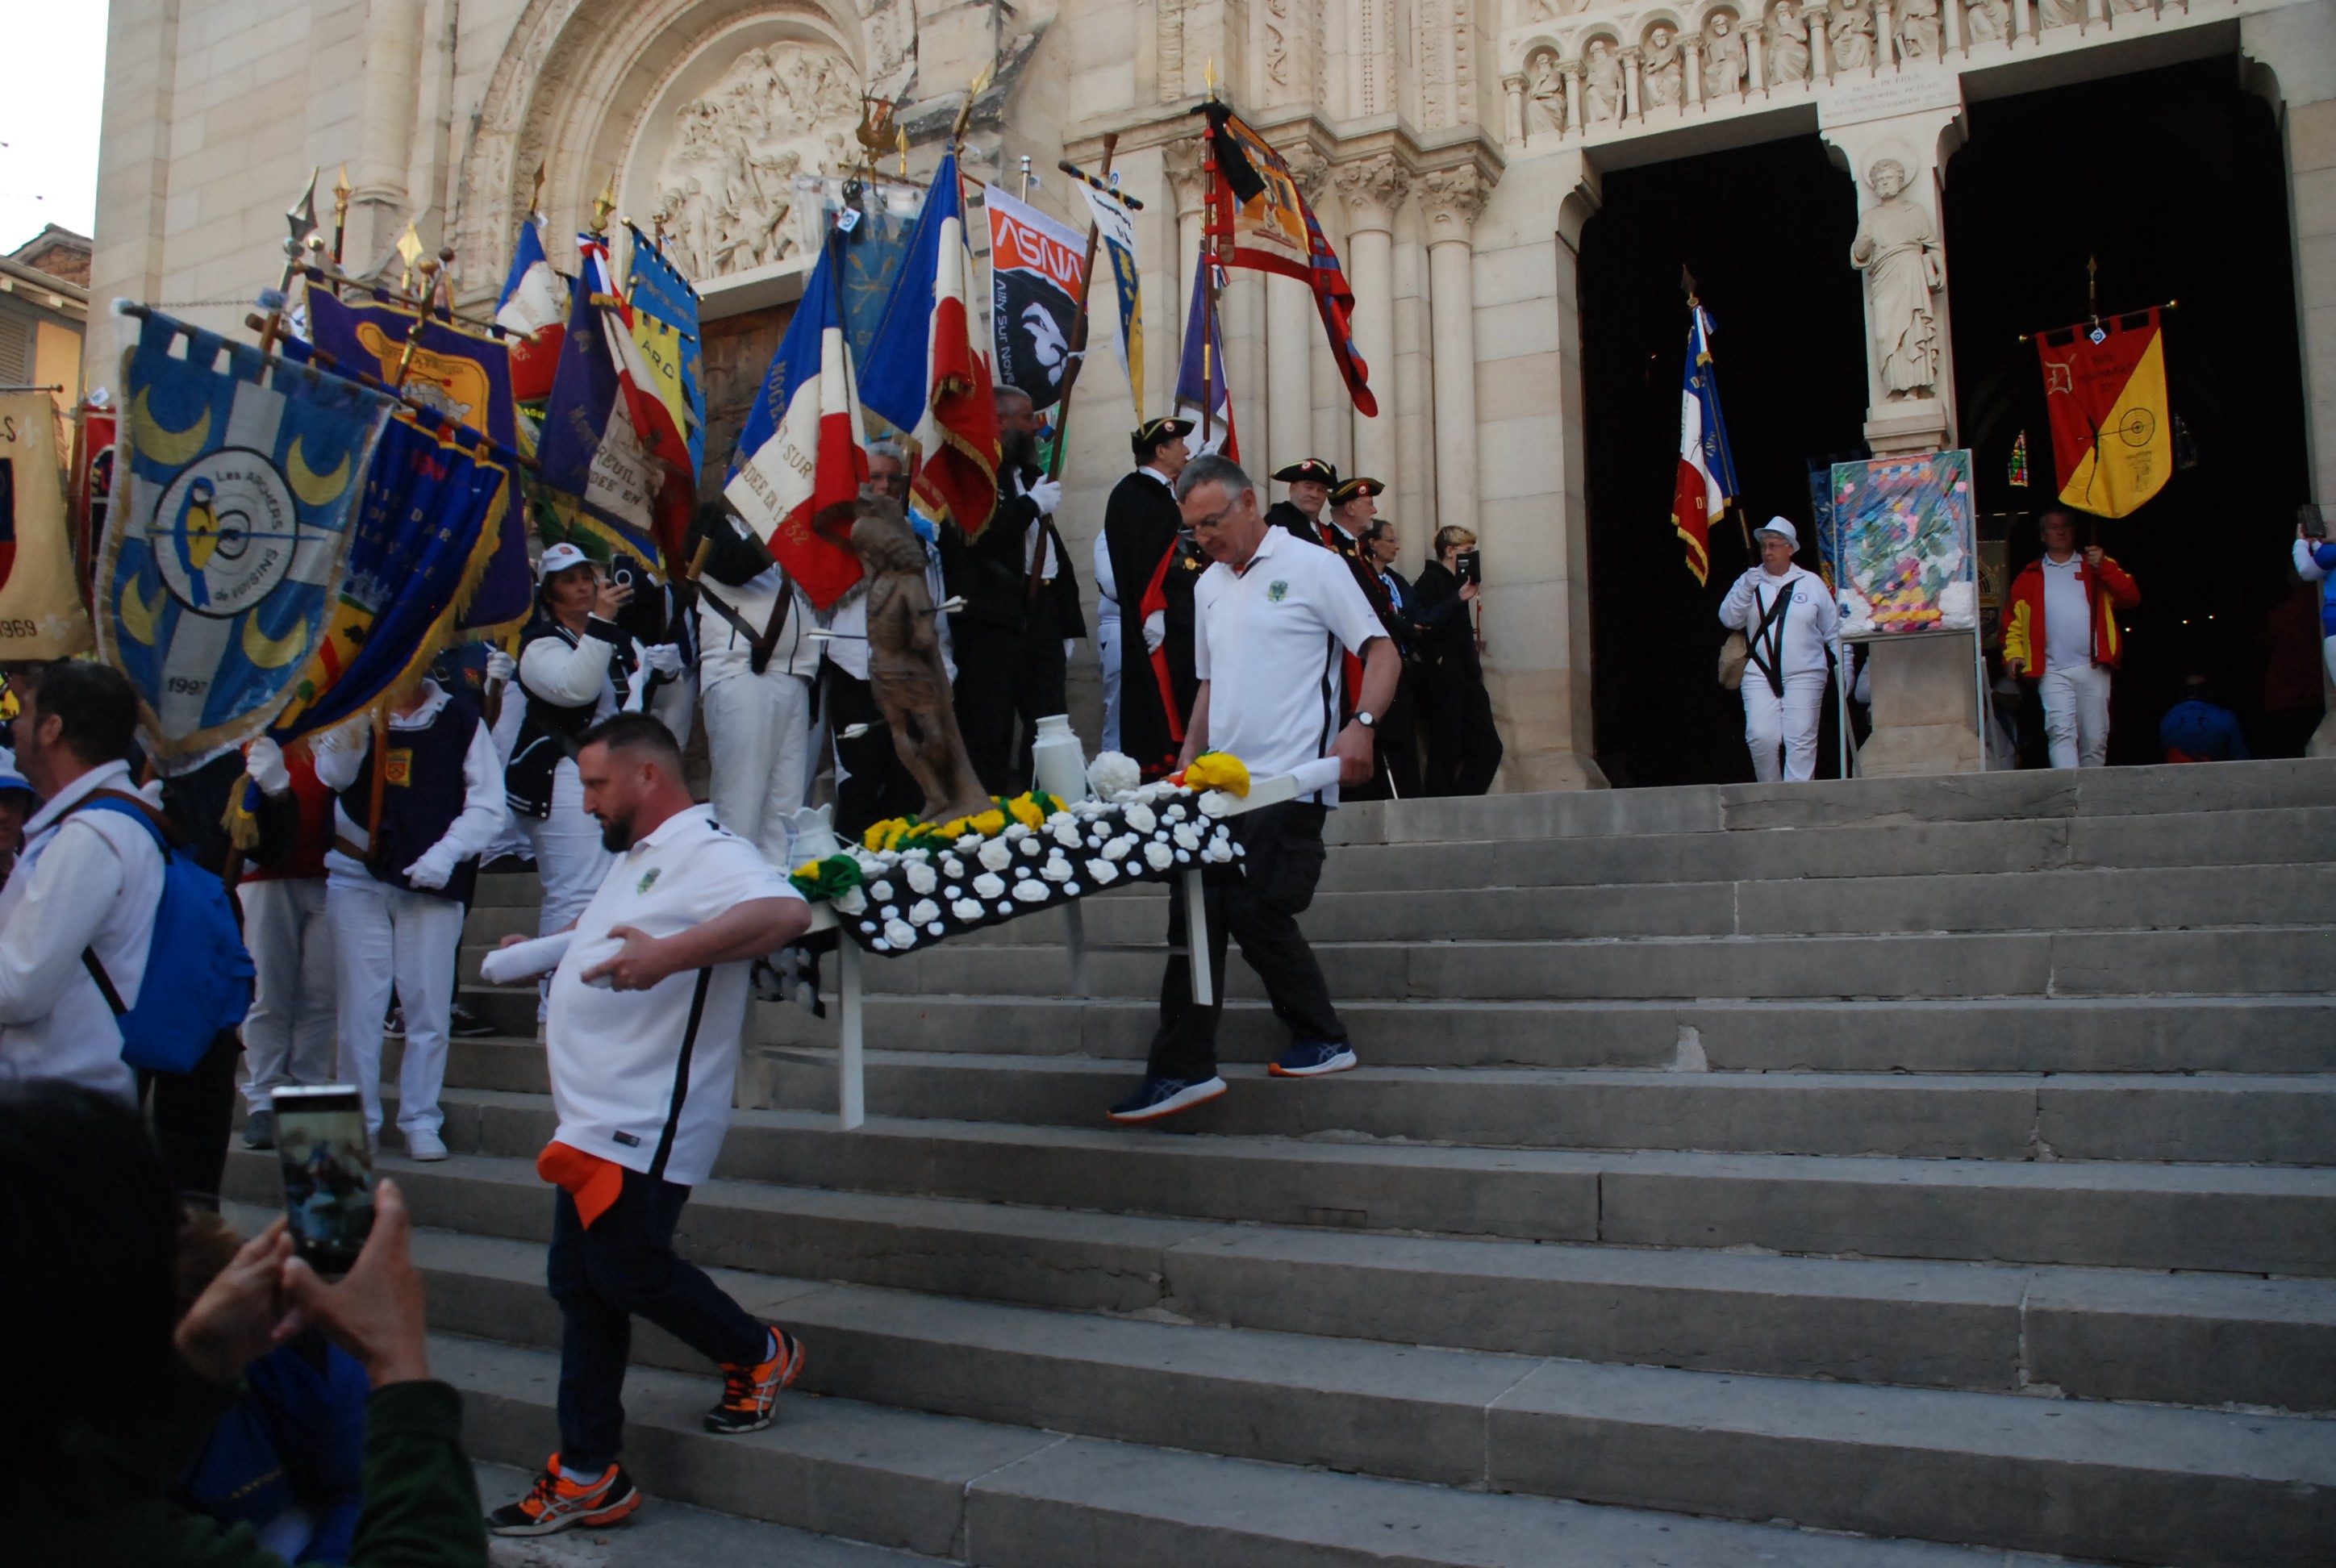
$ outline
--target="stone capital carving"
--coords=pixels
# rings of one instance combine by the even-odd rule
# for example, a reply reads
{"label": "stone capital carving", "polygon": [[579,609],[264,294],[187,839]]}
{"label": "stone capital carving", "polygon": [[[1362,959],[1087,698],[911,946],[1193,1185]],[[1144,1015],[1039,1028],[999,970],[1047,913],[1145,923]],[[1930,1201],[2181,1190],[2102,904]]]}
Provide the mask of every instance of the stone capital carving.
{"label": "stone capital carving", "polygon": [[1282,152],[1298,183],[1301,193],[1310,204],[1318,201],[1331,170],[1329,160],[1310,143],[1303,143]]}
{"label": "stone capital carving", "polygon": [[1348,210],[1351,229],[1388,229],[1410,189],[1411,176],[1392,153],[1382,153],[1337,167],[1332,173],[1337,188]]}
{"label": "stone capital carving", "polygon": [[1489,197],[1493,182],[1477,165],[1468,164],[1454,168],[1431,170],[1421,176],[1418,201],[1428,228],[1427,241],[1430,245],[1447,240],[1466,241]]}
{"label": "stone capital carving", "polygon": [[1165,171],[1173,188],[1179,217],[1187,216],[1202,210],[1204,196],[1204,146],[1202,137],[1192,136],[1164,143],[1162,150]]}

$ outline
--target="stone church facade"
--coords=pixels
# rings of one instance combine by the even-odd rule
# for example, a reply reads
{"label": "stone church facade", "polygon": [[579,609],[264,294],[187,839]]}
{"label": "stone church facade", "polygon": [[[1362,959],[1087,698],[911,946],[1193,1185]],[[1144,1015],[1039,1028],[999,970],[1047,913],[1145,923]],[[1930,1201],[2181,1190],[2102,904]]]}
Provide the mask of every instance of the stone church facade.
{"label": "stone church facade", "polygon": [[[1878,453],[1928,450],[1957,442],[1939,185],[1971,100],[2233,53],[2283,128],[2315,499],[2336,502],[2336,0],[113,0],[92,297],[156,300],[198,324],[230,331],[281,265],[282,214],[316,165],[354,183],[346,257],[353,270],[381,266],[410,220],[430,246],[451,245],[461,300],[491,302],[535,183],[560,248],[612,179],[620,212],[663,231],[704,290],[716,403],[747,398],[806,267],[803,180],[850,166],[863,93],[899,100],[911,174],[929,170],[970,83],[994,77],[973,108],[967,174],[1012,187],[1026,156],[1043,179],[1033,200],[1083,229],[1055,160],[1099,166],[1107,132],[1126,189],[1143,199],[1148,414],[1165,412],[1202,214],[1197,103],[1212,81],[1291,161],[1346,264],[1382,415],[1354,415],[1301,285],[1236,272],[1224,303],[1230,375],[1245,454],[1266,468],[1311,453],[1385,480],[1411,557],[1442,523],[1475,528],[1487,558],[1488,678],[1509,750],[1503,788],[1594,787],[1578,246],[1609,170],[1814,131],[1857,189],[1868,321],[1868,443]],[[1083,563],[1136,414],[1118,367],[1100,358],[1075,404],[1066,532]],[[112,337],[92,332],[88,385],[112,385]]]}

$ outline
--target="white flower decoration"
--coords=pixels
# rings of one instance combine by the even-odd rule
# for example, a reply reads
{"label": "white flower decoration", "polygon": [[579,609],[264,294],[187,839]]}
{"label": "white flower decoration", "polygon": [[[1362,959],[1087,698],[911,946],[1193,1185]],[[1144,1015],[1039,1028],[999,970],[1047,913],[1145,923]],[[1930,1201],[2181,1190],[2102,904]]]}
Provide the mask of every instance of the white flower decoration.
{"label": "white flower decoration", "polygon": [[856,915],[867,909],[867,899],[861,889],[856,887],[845,891],[831,901],[837,910],[845,915]]}
{"label": "white flower decoration", "polygon": [[1211,842],[1203,852],[1204,859],[1212,862],[1222,863],[1232,860],[1232,846],[1224,839],[1221,837]]}
{"label": "white flower decoration", "polygon": [[899,920],[887,918],[884,927],[885,939],[897,948],[906,948],[915,945],[917,932],[907,923]]}
{"label": "white flower decoration", "polygon": [[971,885],[975,892],[982,899],[993,900],[1002,896],[1006,885],[1002,878],[993,872],[985,872],[975,878]]}
{"label": "white flower decoration", "polygon": [[1116,866],[1110,861],[1098,858],[1088,860],[1085,869],[1088,874],[1098,885],[1106,885],[1114,881],[1119,873]]}
{"label": "white flower decoration", "polygon": [[1039,855],[1041,845],[1039,840],[1034,836],[1026,836],[1018,842],[1018,849],[1023,855],[1034,857]]}
{"label": "white flower decoration", "polygon": [[1003,871],[1010,862],[1012,852],[1006,841],[994,839],[981,842],[977,857],[982,866],[992,872]]}
{"label": "white flower decoration", "polygon": [[945,924],[939,920],[934,920],[928,925],[926,929],[929,934],[935,937],[939,937],[945,934],[947,928]]}
{"label": "white flower decoration", "polygon": [[1017,900],[1033,903],[1047,900],[1051,896],[1045,881],[1036,879],[1017,881],[1014,888],[1014,896]]}
{"label": "white flower decoration", "polygon": [[978,899],[961,898],[952,902],[951,911],[959,920],[969,922],[976,921],[981,919],[985,911],[985,907]]}
{"label": "white flower decoration", "polygon": [[1082,847],[1083,834],[1076,821],[1066,815],[1056,819],[1051,828],[1052,837],[1059,843],[1071,848]]}
{"label": "white flower decoration", "polygon": [[1237,803],[1237,798],[1223,791],[1211,790],[1201,796],[1198,803],[1200,812],[1210,817],[1221,819],[1231,814]]}
{"label": "white flower decoration", "polygon": [[968,833],[959,837],[955,843],[955,847],[959,852],[970,853],[979,849],[986,841],[979,833]]}
{"label": "white flower decoration", "polygon": [[1075,898],[1080,896],[1082,890],[1078,883],[1075,881],[1065,884],[1064,891],[1066,896]]}
{"label": "white flower decoration", "polygon": [[1180,822],[1173,830],[1173,838],[1177,847],[1188,851],[1195,850],[1201,847],[1202,835],[1193,824]]}
{"label": "white flower decoration", "polygon": [[879,880],[868,885],[869,893],[880,902],[890,900],[894,896],[894,890],[890,880]]}
{"label": "white flower decoration", "polygon": [[930,894],[938,884],[937,873],[930,865],[920,861],[909,863],[906,868],[906,880],[911,891],[920,894]]}
{"label": "white flower decoration", "polygon": [[1163,818],[1169,823],[1180,822],[1187,815],[1186,809],[1181,803],[1168,805],[1162,813]]}
{"label": "white flower decoration", "polygon": [[1151,833],[1156,825],[1157,819],[1153,812],[1146,805],[1139,802],[1128,806],[1124,813],[1124,820],[1127,827],[1141,834]]}
{"label": "white flower decoration", "polygon": [[1144,845],[1145,861],[1155,870],[1165,870],[1173,863],[1174,854],[1165,843],[1153,842]]}
{"label": "white flower decoration", "polygon": [[965,863],[955,854],[945,854],[940,860],[940,869],[943,876],[951,881],[960,881],[965,873]]}
{"label": "white flower decoration", "polygon": [[1074,868],[1068,861],[1057,856],[1048,860],[1041,869],[1040,874],[1045,880],[1056,882],[1066,882],[1074,874]]}
{"label": "white flower decoration", "polygon": [[1116,862],[1125,857],[1134,846],[1135,841],[1132,835],[1124,835],[1114,839],[1103,847],[1102,853],[1107,860]]}
{"label": "white flower decoration", "polygon": [[940,911],[937,902],[929,898],[920,900],[911,906],[908,913],[910,922],[916,925],[926,925],[939,920]]}
{"label": "white flower decoration", "polygon": [[1028,836],[1031,831],[1027,825],[1016,821],[1005,828],[1001,836],[1007,842],[1010,843],[1017,842]]}
{"label": "white flower decoration", "polygon": [[1141,766],[1131,757],[1117,751],[1105,751],[1097,755],[1088,765],[1087,770],[1090,784],[1099,800],[1108,801],[1124,793],[1137,788],[1141,782]]}
{"label": "white flower decoration", "polygon": [[886,904],[880,911],[880,917],[887,920],[891,920],[898,918],[899,911],[897,905]]}

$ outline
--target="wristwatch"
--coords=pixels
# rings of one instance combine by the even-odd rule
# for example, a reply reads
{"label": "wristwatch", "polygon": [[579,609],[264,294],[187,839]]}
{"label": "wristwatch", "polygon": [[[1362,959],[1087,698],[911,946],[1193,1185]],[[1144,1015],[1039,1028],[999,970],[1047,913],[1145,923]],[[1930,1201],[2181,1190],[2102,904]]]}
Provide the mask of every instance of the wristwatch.
{"label": "wristwatch", "polygon": [[1354,722],[1358,723],[1367,729],[1375,729],[1375,720],[1368,712],[1358,709],[1353,716]]}

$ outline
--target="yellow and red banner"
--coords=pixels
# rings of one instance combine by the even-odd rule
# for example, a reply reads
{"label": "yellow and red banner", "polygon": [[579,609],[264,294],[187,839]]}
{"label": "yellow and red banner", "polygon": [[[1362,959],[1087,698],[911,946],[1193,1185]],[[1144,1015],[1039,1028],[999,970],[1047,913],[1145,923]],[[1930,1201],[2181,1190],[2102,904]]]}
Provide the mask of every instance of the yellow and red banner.
{"label": "yellow and red banner", "polygon": [[2037,336],[2052,435],[2059,500],[2066,505],[2105,518],[2126,517],[2157,494],[2174,470],[2173,444],[2160,310],[2155,307]]}

